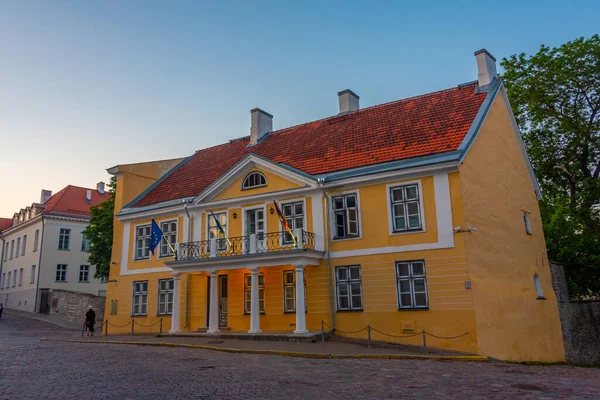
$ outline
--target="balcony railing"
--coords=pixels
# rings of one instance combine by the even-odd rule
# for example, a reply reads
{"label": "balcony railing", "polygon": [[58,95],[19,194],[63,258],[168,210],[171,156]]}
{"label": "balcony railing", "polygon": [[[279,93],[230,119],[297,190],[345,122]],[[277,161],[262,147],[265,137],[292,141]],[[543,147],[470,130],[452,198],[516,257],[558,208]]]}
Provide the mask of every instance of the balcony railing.
{"label": "balcony railing", "polygon": [[226,238],[215,238],[208,240],[192,242],[179,243],[177,260],[181,261],[220,257],[225,257],[286,251],[302,249],[314,249],[315,244],[314,233],[299,229],[294,231],[297,243],[295,243],[292,237],[286,232],[279,232],[252,234],[246,236]]}

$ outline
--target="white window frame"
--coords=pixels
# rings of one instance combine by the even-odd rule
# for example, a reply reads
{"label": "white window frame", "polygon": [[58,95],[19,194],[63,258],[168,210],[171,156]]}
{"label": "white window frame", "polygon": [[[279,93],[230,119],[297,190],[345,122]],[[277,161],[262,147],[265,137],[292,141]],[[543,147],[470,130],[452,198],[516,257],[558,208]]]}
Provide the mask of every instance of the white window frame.
{"label": "white window frame", "polygon": [[[296,313],[296,270],[283,270],[283,301],[284,313]],[[292,288],[293,296],[292,298],[293,302],[293,309],[288,309],[287,304],[287,287]],[[305,302],[305,312],[307,312],[307,305],[306,286],[307,283],[305,278],[304,280],[304,290],[305,294],[304,298]],[[291,274],[293,278],[291,283],[286,282],[286,275],[290,275]]]}
{"label": "white window frame", "polygon": [[36,265],[32,265],[31,268],[30,284],[36,283],[35,282],[35,277]]}
{"label": "white window frame", "polygon": [[4,255],[3,253],[4,262],[8,261],[9,251],[9,246],[10,248],[8,241],[4,242]]}
{"label": "white window frame", "polygon": [[104,276],[100,278],[100,283],[108,283],[108,276]]}
{"label": "white window frame", "polygon": [[[229,216],[229,209],[214,212],[215,216],[219,217],[220,214],[225,214],[226,223],[223,229],[225,233],[225,237],[220,239],[217,234],[217,248],[219,252],[228,251],[229,246],[227,240],[224,238],[228,238]],[[211,229],[217,226],[211,226],[211,220],[214,224],[214,219],[209,211],[205,213],[206,219],[205,218],[206,226],[206,236],[205,240],[210,241],[211,237]]]}
{"label": "white window frame", "polygon": [[3,273],[1,279],[2,277],[0,284],[0,289],[4,289],[6,278],[6,273]]}
{"label": "white window frame", "polygon": [[[59,228],[59,232],[58,245],[57,249],[59,250],[66,251],[70,250],[70,246],[71,242],[70,239],[71,233],[71,229],[69,228]],[[68,238],[67,239],[66,248],[60,247],[65,244],[64,243],[64,237]],[[67,231],[66,232],[63,236],[63,231]]]}
{"label": "white window frame", "polygon": [[11,239],[10,250],[10,258],[8,259],[12,260],[14,255],[14,247],[15,243],[14,238],[12,241]]}
{"label": "white window frame", "polygon": [[20,249],[21,241],[21,237],[19,237],[18,239],[17,237],[16,248],[15,258],[18,258],[20,255]]}
{"label": "white window frame", "polygon": [[[169,242],[175,250],[177,244],[179,229],[178,218],[174,219],[171,219],[158,222],[157,223],[163,233],[163,237],[161,239],[160,243],[158,244],[159,248],[159,258],[168,257],[173,257],[174,255],[169,246],[165,243],[165,239],[168,240],[170,236],[174,236],[175,239],[173,243]],[[168,224],[168,226],[174,223],[175,225],[175,231],[169,231],[166,235],[163,228],[163,224]],[[165,252],[162,251],[166,248]]]}
{"label": "white window frame", "polygon": [[24,272],[24,268],[20,268],[19,271],[19,281],[18,286],[22,286],[23,284],[23,278]]}
{"label": "white window frame", "polygon": [[267,208],[266,204],[261,204],[263,205],[258,204],[260,205],[256,205],[247,207],[241,209],[242,217],[242,235],[245,236],[249,235],[246,231],[246,215],[247,211],[249,211],[261,209],[263,210],[264,220],[264,230],[265,240],[268,233],[268,223]]}
{"label": "white window frame", "polygon": [[[89,265],[83,264],[85,265],[80,265],[79,269],[78,282],[90,282],[90,278],[91,266]],[[83,272],[83,276],[88,279],[82,279],[82,274]]]}
{"label": "white window frame", "polygon": [[[397,300],[398,310],[418,310],[422,309],[426,310],[429,309],[429,299],[427,281],[426,265],[424,260],[409,260],[405,261],[403,260],[394,262],[396,282]],[[423,279],[424,285],[424,291],[426,303],[425,305],[416,306],[416,293],[414,285],[415,279]],[[401,294],[405,293],[410,293],[411,297],[411,305],[409,306],[402,305],[401,300]],[[414,275],[413,270],[413,263],[421,263],[423,266],[423,275]],[[399,270],[399,264],[408,264],[409,270],[409,275],[400,275]],[[401,292],[400,281],[408,281],[410,286],[410,292]],[[417,293],[423,293],[422,291]]]}
{"label": "white window frame", "polygon": [[[251,314],[251,274],[244,274],[244,299],[243,297],[244,305],[244,314]],[[263,273],[258,273],[259,289],[259,314],[265,314],[265,282]],[[262,278],[263,284],[259,284]],[[249,300],[245,297],[250,296]],[[262,291],[262,300],[260,300]],[[262,303],[262,308],[260,307]]]}
{"label": "white window frame", "polygon": [[36,229],[34,235],[34,239],[33,252],[37,252],[38,248],[39,236],[39,229]]}
{"label": "white window frame", "polygon": [[[150,242],[152,234],[151,223],[146,223],[142,224],[138,224],[133,226],[134,230],[134,241],[133,246],[134,248],[133,261],[141,261],[150,260],[152,255],[149,249],[150,247]],[[138,228],[149,228],[148,235],[143,236],[144,240],[148,240],[147,252],[147,256],[138,257]],[[144,247],[141,248],[144,249]]]}
{"label": "white window frame", "polygon": [[27,234],[24,234],[22,238],[21,256],[24,256],[26,252],[27,236]]}
{"label": "white window frame", "polygon": [[[57,264],[55,271],[55,282],[68,282],[67,280],[68,264]],[[59,278],[59,272],[62,272],[61,276],[62,275],[64,275],[62,280],[56,279]],[[61,268],[59,271],[59,267],[65,267],[63,268],[65,269]]]}
{"label": "white window frame", "polygon": [[6,289],[10,288],[11,284],[11,280],[12,272],[10,271],[8,271],[8,276],[6,288],[8,288]]}
{"label": "white window frame", "polygon": [[81,245],[80,250],[83,252],[89,252],[90,247],[90,243],[89,239],[86,238],[85,233],[82,232],[81,235]]}
{"label": "white window frame", "polygon": [[[409,181],[405,181],[397,182],[386,185],[388,218],[389,232],[390,235],[402,235],[418,233],[423,233],[427,231],[426,228],[425,212],[423,198],[423,193],[422,180],[413,180]],[[391,190],[395,188],[407,186],[411,186],[412,185],[416,185],[418,190],[421,228],[417,229],[409,229],[398,231],[394,231],[394,222],[393,218]]]}
{"label": "white window frame", "polygon": [[[132,282],[132,301],[131,316],[146,316],[148,311],[148,280],[141,280]],[[140,284],[140,290],[136,292],[136,284]],[[136,306],[140,306],[137,312],[135,310]],[[144,284],[146,289],[144,291]],[[145,302],[143,301],[145,295]]]}
{"label": "white window frame", "polygon": [[[330,225],[331,239],[334,241],[353,240],[362,239],[362,223],[360,199],[360,192],[357,188],[353,190],[345,191],[329,195],[329,204],[330,210],[332,217],[330,220]],[[357,220],[358,224],[358,236],[337,237],[337,228],[335,216],[334,202],[334,198],[348,195],[355,195],[356,197]]]}
{"label": "white window frame", "polygon": [[[286,205],[297,203],[302,203],[303,211],[303,230],[307,232],[307,217],[306,198],[299,198],[295,199],[281,200],[278,205],[285,218],[283,207]],[[285,241],[285,233],[283,229],[283,225],[279,220],[279,232],[283,233],[280,238],[280,246],[288,246],[293,245],[293,241]],[[290,223],[290,227],[293,232],[298,228],[295,227],[295,223],[291,224]],[[297,240],[302,240],[302,238],[297,238]],[[290,222],[288,218],[288,223]]]}
{"label": "white window frame", "polygon": [[[174,279],[158,279],[157,295],[157,315],[172,315],[173,311],[174,287]],[[161,301],[161,295],[164,294],[164,301]],[[165,288],[160,287],[164,284]],[[165,307],[164,311],[160,308]],[[169,294],[171,295],[169,300]]]}
{"label": "white window frame", "polygon": [[[242,181],[241,188],[242,191],[246,190],[250,190],[253,189],[267,186],[267,181],[266,177],[263,172],[257,171],[252,171],[247,174],[246,175]],[[246,183],[248,179],[249,180],[250,176],[255,175],[255,174],[259,175],[264,179],[265,183],[246,187]]]}
{"label": "white window frame", "polygon": [[12,287],[16,287],[17,277],[17,269],[14,269],[13,274],[13,280]]}
{"label": "white window frame", "polygon": [[[362,269],[360,265],[349,265],[347,266],[336,266],[334,270],[335,275],[336,295],[336,311],[364,311],[364,301],[362,283]],[[360,288],[360,293],[361,303],[360,307],[354,307],[352,303],[352,297],[356,295],[352,295],[352,284],[355,284],[358,283]],[[348,308],[340,308],[340,286],[346,286],[348,293]],[[359,279],[351,279],[350,270],[356,268],[357,268],[359,272]],[[340,280],[339,277],[338,270],[343,269],[346,271],[346,280]]]}

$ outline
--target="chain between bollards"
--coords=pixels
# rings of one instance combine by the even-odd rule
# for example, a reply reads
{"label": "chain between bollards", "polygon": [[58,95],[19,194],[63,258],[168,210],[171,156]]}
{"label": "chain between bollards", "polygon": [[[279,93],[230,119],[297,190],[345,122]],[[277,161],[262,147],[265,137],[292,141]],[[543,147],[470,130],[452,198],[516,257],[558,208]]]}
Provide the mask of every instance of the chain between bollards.
{"label": "chain between bollards", "polygon": [[370,349],[371,345],[371,329],[372,329],[369,323],[367,327],[368,341],[368,346]]}
{"label": "chain between bollards", "polygon": [[321,341],[323,342],[325,341],[324,326],[324,322],[325,321],[321,320],[321,326],[322,330],[321,335]]}
{"label": "chain between bollards", "polygon": [[162,334],[163,330],[162,332],[163,327],[162,323],[163,319],[161,317],[160,320],[160,334]]}
{"label": "chain between bollards", "polygon": [[109,324],[107,319],[105,322],[105,336],[108,336],[108,326]]}
{"label": "chain between bollards", "polygon": [[426,348],[426,333],[424,328],[422,331],[423,343],[423,347]]}
{"label": "chain between bollards", "polygon": [[131,336],[134,336],[134,321],[132,318],[131,325]]}

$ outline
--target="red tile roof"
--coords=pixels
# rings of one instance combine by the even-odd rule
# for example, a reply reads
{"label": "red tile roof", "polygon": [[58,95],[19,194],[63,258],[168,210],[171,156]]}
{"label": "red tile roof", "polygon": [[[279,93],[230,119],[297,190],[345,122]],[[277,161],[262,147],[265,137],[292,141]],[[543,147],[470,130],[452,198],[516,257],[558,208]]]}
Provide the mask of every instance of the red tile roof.
{"label": "red tile roof", "polygon": [[13,219],[11,218],[0,218],[0,233],[5,230],[11,227],[13,222]]}
{"label": "red tile roof", "polygon": [[255,146],[247,147],[249,138],[205,149],[199,151],[132,206],[137,207],[174,199],[197,195],[248,154],[253,153],[277,163],[281,163],[314,175],[416,157],[437,154],[457,150],[470,127],[481,105],[486,97],[486,93],[476,94],[474,83],[415,97],[358,110],[348,114],[323,119],[273,132]]}
{"label": "red tile roof", "polygon": [[[105,192],[104,195],[100,195],[97,190],[69,185],[64,188],[55,194],[45,203],[44,214],[49,214],[87,216],[91,216],[90,207],[101,203],[109,199],[110,194]],[[86,200],[87,190],[91,190],[91,201],[89,204]]]}

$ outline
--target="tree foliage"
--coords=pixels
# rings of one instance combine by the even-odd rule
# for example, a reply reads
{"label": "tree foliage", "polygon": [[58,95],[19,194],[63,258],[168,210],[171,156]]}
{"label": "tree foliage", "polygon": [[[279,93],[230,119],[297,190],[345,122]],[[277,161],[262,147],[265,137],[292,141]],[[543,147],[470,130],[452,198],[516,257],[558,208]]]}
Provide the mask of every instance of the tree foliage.
{"label": "tree foliage", "polygon": [[108,185],[108,189],[109,199],[97,206],[91,206],[91,218],[89,224],[83,233],[90,242],[90,246],[88,262],[96,267],[95,278],[99,278],[108,277],[109,273],[112,250],[113,236],[114,200],[114,195],[116,188],[116,179],[113,175]]}
{"label": "tree foliage", "polygon": [[550,258],[563,263],[573,297],[600,295],[600,94],[600,37],[595,35],[589,38],[579,38],[555,48],[542,45],[536,54],[529,56],[523,53],[503,59],[501,63],[505,70],[502,77],[544,196],[541,206],[544,229]]}

